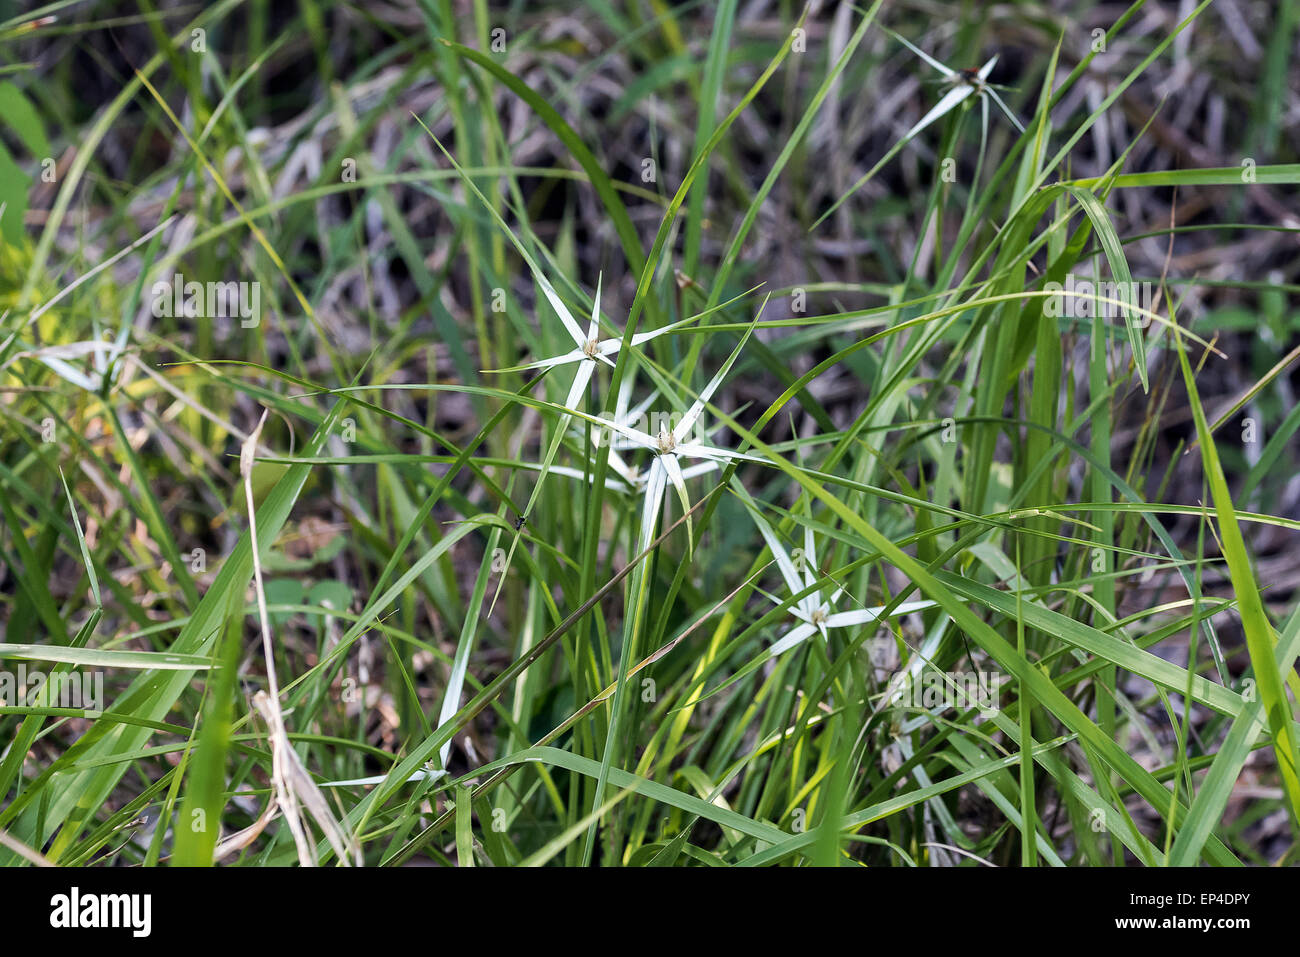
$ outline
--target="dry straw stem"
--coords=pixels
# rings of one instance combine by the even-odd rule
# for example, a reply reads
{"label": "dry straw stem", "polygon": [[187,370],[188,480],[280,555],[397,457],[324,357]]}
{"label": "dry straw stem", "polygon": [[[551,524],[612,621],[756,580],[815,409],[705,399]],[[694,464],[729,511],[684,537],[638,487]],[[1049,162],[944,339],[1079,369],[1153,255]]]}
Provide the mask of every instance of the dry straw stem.
{"label": "dry straw stem", "polygon": [[267,608],[256,527],[255,507],[251,479],[258,441],[267,416],[265,409],[258,423],[241,446],[240,465],[248,510],[255,589],[270,693],[259,690],[254,697],[254,704],[266,723],[271,744],[274,799],[259,823],[267,821],[274,805],[279,805],[294,838],[300,863],[304,866],[316,866],[318,862],[316,846],[307,829],[306,817],[314,818],[342,865],[363,865],[360,848],[355,836],[336,820],[323,796],[290,743],[280,703],[274,660],[272,635]]}

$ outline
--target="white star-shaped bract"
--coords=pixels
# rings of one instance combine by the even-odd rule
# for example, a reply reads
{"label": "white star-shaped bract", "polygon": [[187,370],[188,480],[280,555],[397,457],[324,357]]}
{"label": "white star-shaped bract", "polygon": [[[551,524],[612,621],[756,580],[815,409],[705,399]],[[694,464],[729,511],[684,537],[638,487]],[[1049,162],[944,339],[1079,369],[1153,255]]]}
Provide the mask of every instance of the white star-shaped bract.
{"label": "white star-shaped bract", "polygon": [[[557,356],[507,368],[483,371],[504,372],[550,367],[576,362],[580,363],[565,406],[573,409],[593,374],[596,361],[614,365],[609,357],[620,350],[622,339],[599,340],[599,318],[600,282],[599,278],[587,335],[583,335],[581,328],[557,293],[537,261],[457,161],[423,122],[420,123],[458,174],[466,187],[477,199],[527,265],[534,280],[557,315],[576,346],[574,350]],[[634,334],[631,340],[632,346],[638,346],[698,318],[690,317],[649,332]]]}
{"label": "white star-shaped bract", "polygon": [[[789,610],[799,623],[782,635],[769,649],[771,656],[775,657],[796,646],[815,633],[828,640],[828,629],[859,626],[879,621],[887,606],[881,606],[834,612],[834,606],[843,594],[843,588],[838,587],[827,597],[824,589],[816,588],[818,580],[814,536],[810,526],[804,525],[804,543],[796,563],[743,488],[737,487],[739,496],[745,504],[774,558],[792,596],[808,591]],[[924,600],[901,603],[888,614],[890,618],[936,606],[935,601]],[[784,602],[773,598],[778,605]]]}
{"label": "white star-shaped bract", "polygon": [[973,94],[989,95],[1020,133],[1024,133],[1024,127],[993,88],[987,84],[987,79],[998,59],[997,54],[989,59],[976,73],[976,80],[972,83],[966,74],[952,69],[931,57],[900,35],[892,35],[943,76],[946,81],[954,86],[926,115],[911,128],[904,138],[909,139]]}
{"label": "white star-shaped bract", "polygon": [[[576,410],[599,361],[613,368],[614,364],[610,357],[620,350],[623,344],[621,339],[599,339],[599,306],[601,291],[601,279],[599,278],[593,305],[592,315],[586,335],[550,283],[539,269],[534,268],[534,278],[577,347],[562,354],[502,369],[484,370],[485,372],[500,373],[549,368],[576,363],[578,368],[565,402],[566,408]],[[630,345],[637,347],[693,321],[697,317],[690,317],[648,332],[633,334]]]}
{"label": "white star-shaped bract", "polygon": [[839,208],[841,204],[873,178],[880,169],[924,129],[953,110],[974,94],[979,96],[982,109],[982,125],[986,135],[988,124],[988,103],[991,98],[1020,133],[1024,133],[1024,127],[987,80],[998,58],[994,56],[977,71],[955,71],[926,54],[904,38],[886,29],[889,34],[901,42],[933,68],[938,71],[952,88],[917,122],[912,126],[870,170],[862,175],[853,186],[823,212],[814,225],[819,224]]}
{"label": "white star-shaped bract", "polygon": [[[765,461],[759,457],[717,447],[701,441],[688,440],[705,407],[732,366],[752,331],[751,325],[728,359],[675,426],[662,425],[655,435],[632,427],[616,415],[614,420],[597,420],[601,424],[630,441],[630,446],[650,450],[655,456],[643,477],[644,500],[638,552],[645,550],[653,539],[667,486],[672,484],[685,512],[689,513],[690,504],[685,485],[685,479],[733,460]],[[681,459],[700,459],[704,464],[683,469]],[[687,518],[688,540],[693,550],[693,525]],[[639,477],[624,466],[626,477],[635,483]],[[611,461],[617,452],[611,447]]]}
{"label": "white star-shaped bract", "polygon": [[[641,439],[619,434],[616,430],[609,440],[608,464],[618,478],[607,478],[607,485],[612,482],[620,490],[644,491],[654,465],[643,469],[631,464],[619,453],[626,450],[644,447],[644,437],[651,433],[641,431]],[[630,395],[634,389],[636,375],[635,368],[623,380],[616,402],[612,422],[621,429],[636,434],[635,424],[642,421],[653,402],[660,397],[659,389],[655,390],[634,407],[629,408]],[[685,480],[718,469],[717,460],[705,460],[699,464],[683,468],[682,475]]]}

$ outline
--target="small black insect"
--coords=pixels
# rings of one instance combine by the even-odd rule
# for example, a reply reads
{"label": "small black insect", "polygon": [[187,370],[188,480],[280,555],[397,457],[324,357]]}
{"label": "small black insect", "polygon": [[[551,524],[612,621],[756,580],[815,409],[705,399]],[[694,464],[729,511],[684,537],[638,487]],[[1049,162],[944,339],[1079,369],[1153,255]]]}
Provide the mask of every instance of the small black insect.
{"label": "small black insect", "polygon": [[522,516],[518,516],[514,523],[514,527],[516,531],[520,530],[526,522],[526,518]]}

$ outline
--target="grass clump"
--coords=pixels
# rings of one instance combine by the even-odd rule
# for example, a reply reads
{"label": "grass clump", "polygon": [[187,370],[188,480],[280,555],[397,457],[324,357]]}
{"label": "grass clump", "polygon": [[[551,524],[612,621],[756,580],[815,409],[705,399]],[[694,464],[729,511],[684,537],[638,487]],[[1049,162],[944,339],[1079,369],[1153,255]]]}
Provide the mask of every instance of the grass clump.
{"label": "grass clump", "polygon": [[[1294,703],[1300,642],[1296,434],[1295,144],[1283,128],[1293,35],[1251,14],[1217,36],[1204,3],[1181,20],[1137,2],[1120,16],[1013,8],[930,28],[910,5],[749,11],[735,2],[456,10],[227,0],[195,12],[63,3],[0,24],[3,171],[0,260],[4,451],[0,458],[1,674],[42,669],[48,690],[0,700],[0,860],[8,864],[262,864],[1087,866],[1293,862],[1300,804]],[[73,705],[57,693],[94,678],[103,692]]]}

